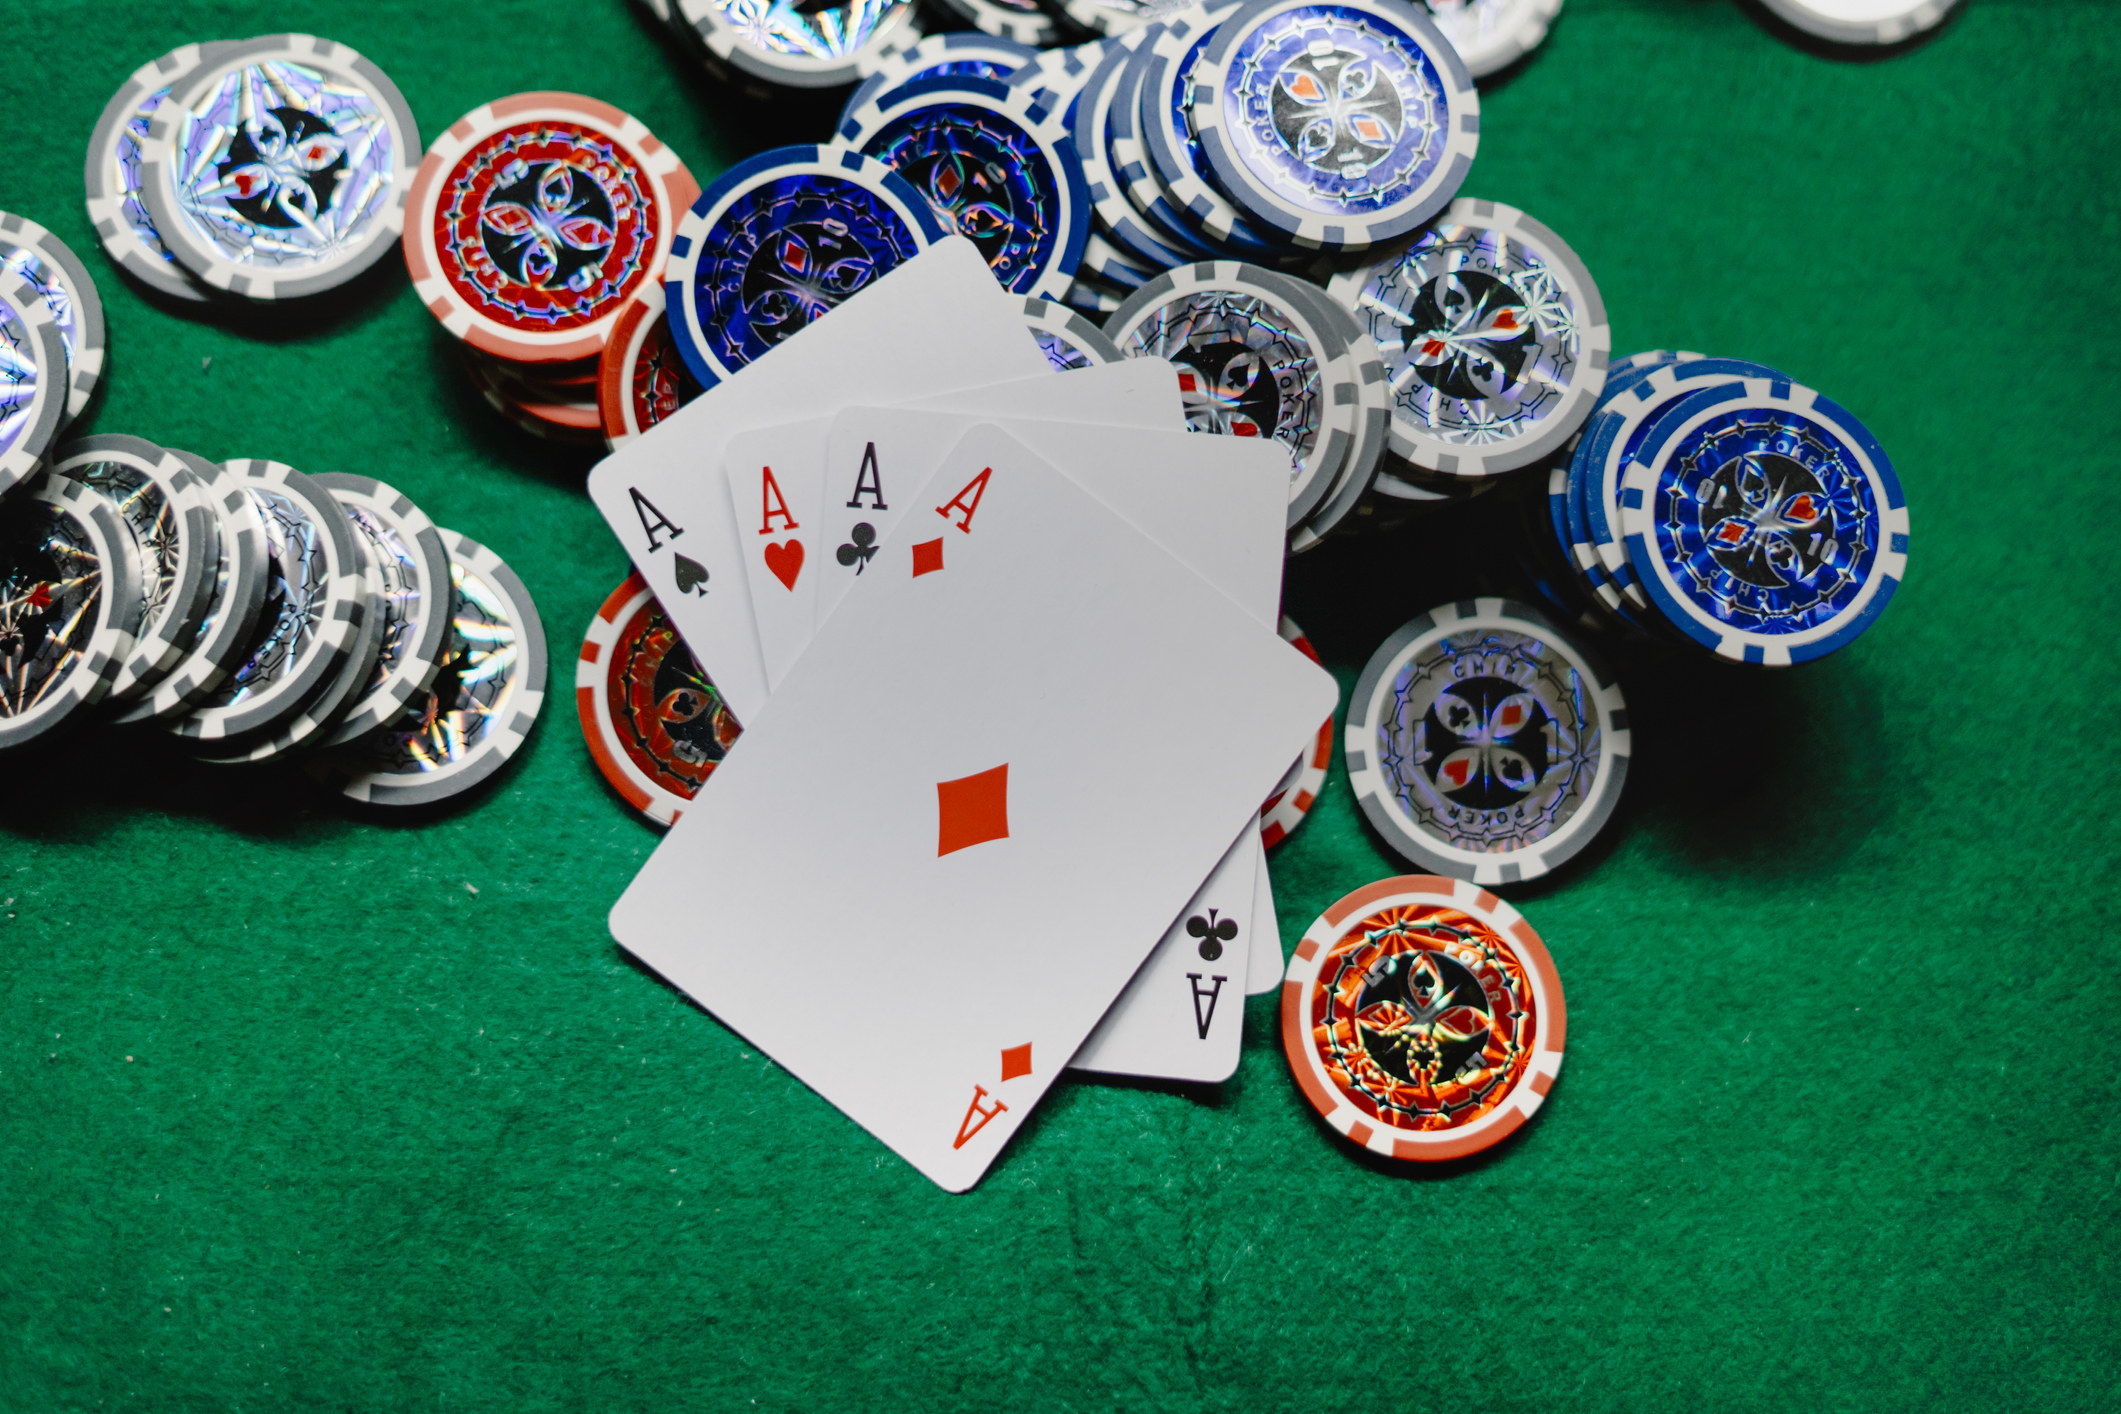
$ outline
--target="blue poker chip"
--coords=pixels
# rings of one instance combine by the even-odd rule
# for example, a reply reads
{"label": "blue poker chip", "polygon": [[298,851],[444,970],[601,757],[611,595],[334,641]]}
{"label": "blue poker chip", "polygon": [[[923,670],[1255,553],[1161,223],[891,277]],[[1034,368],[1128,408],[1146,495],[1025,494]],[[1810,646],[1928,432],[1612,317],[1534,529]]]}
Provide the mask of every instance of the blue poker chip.
{"label": "blue poker chip", "polygon": [[1874,624],[1904,577],[1909,543],[1909,513],[1897,476],[1877,440],[1848,412],[1809,388],[1744,379],[1702,389],[1666,409],[1624,472],[1619,508],[1630,560],[1651,601],[1674,628],[1725,658],[1773,667],[1813,659],[1845,646]]}
{"label": "blue poker chip", "polygon": [[1190,112],[1215,182],[1253,218],[1303,247],[1336,250],[1364,247],[1407,235],[1444,208],[1458,192],[1477,149],[1480,99],[1457,51],[1418,7],[1372,0],[1324,5],[1308,0],[1254,0],[1220,26],[1196,70]]}
{"label": "blue poker chip", "polygon": [[1133,133],[1120,135],[1139,142],[1148,161],[1148,177],[1170,198],[1172,206],[1211,243],[1249,257],[1285,258],[1291,250],[1278,232],[1260,229],[1212,183],[1191,114],[1192,81],[1220,24],[1237,13],[1241,5],[1230,3],[1172,18],[1144,49]]}
{"label": "blue poker chip", "polygon": [[1153,35],[1153,30],[1138,29],[1106,42],[1106,48],[1078,96],[1071,119],[1071,132],[1098,224],[1116,246],[1139,261],[1163,270],[1199,258],[1194,251],[1181,249],[1151,230],[1144,217],[1132,205],[1110,159],[1109,135],[1121,87],[1132,54]]}
{"label": "blue poker chip", "polygon": [[1091,203],[1072,140],[1063,125],[1034,92],[983,79],[918,79],[882,94],[840,127],[837,140],[893,169],[928,201],[941,225],[972,240],[1005,290],[1020,294],[1063,298],[1080,264],[1090,228]]}
{"label": "blue poker chip", "polygon": [[680,222],[673,238],[664,284],[671,337],[686,365],[704,389],[733,374],[943,236],[945,231],[921,195],[882,162],[841,147],[798,145],[769,150],[729,169],[705,190]]}
{"label": "blue poker chip", "polygon": [[881,94],[917,79],[948,78],[981,78],[1007,82],[1042,52],[1019,41],[974,30],[931,35],[882,59],[875,71],[856,88],[841,110],[840,123],[844,124]]}
{"label": "blue poker chip", "polygon": [[1108,163],[1128,202],[1149,230],[1176,247],[1199,252],[1203,259],[1236,251],[1222,252],[1197,224],[1187,219],[1158,181],[1140,135],[1143,87],[1155,43],[1171,25],[1163,20],[1145,26],[1117,80],[1106,130]]}

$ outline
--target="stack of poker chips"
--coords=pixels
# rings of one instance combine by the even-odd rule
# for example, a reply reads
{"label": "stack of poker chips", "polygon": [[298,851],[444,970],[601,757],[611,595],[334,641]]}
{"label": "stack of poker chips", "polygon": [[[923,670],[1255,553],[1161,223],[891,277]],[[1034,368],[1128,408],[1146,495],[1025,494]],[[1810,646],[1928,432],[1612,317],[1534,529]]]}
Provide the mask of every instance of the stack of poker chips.
{"label": "stack of poker chips", "polygon": [[203,761],[230,764],[299,760],[313,776],[360,802],[418,806],[454,796],[494,774],[519,748],[541,705],[547,668],[542,630],[530,594],[496,554],[464,536],[435,526],[409,498],[373,478],[306,474],[261,458],[217,463],[132,436],[95,435],[52,449],[38,472],[0,498],[0,748],[22,748],[91,719],[132,732],[164,732]]}
{"label": "stack of poker chips", "polygon": [[601,446],[635,435],[695,392],[673,376],[661,324],[659,282],[679,218],[699,192],[680,159],[632,116],[596,99],[562,92],[533,92],[497,99],[464,116],[437,138],[409,182],[402,251],[417,294],[459,345],[468,376],[491,407],[527,431],[557,442]]}
{"label": "stack of poker chips", "polygon": [[0,210],[0,495],[35,476],[59,435],[84,412],[102,377],[107,348],[102,305],[92,277],[72,251],[55,235],[26,217]]}
{"label": "stack of poker chips", "polygon": [[241,41],[187,44],[140,67],[104,108],[88,147],[85,176],[88,211],[108,256],[140,286],[174,301],[268,307],[336,290],[371,270],[400,237],[408,185],[422,143],[413,115],[396,87],[374,64],[343,44],[309,35],[278,34]]}

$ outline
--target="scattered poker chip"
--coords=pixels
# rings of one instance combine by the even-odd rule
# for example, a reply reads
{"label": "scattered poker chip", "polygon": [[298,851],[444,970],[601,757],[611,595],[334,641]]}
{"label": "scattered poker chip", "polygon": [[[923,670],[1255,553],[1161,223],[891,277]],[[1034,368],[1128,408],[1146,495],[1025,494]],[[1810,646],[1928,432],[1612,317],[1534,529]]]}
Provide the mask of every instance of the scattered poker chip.
{"label": "scattered poker chip", "polygon": [[1566,1044],[1566,1007],[1558,971],[1540,937],[1511,905],[1462,880],[1409,874],[1372,883],[1335,901],[1308,929],[1290,959],[1282,987],[1281,1028],[1285,1056],[1305,1098],[1332,1129],[1363,1150],[1397,1160],[1436,1161],[1463,1158],[1502,1142],[1536,1113],[1558,1077]]}
{"label": "scattered poker chip", "polygon": [[1631,749],[1626,703],[1611,674],[1536,608],[1501,599],[1485,598],[1440,607],[1409,622],[1384,642],[1363,669],[1349,704],[1343,747],[1350,783],[1364,814],[1389,845],[1417,866],[1484,886],[1539,878],[1581,851],[1609,819],[1622,791]]}
{"label": "scattered poker chip", "polygon": [[1940,25],[1957,4],[1957,0],[1762,0],[1768,10],[1799,30],[1830,42],[1853,45],[1890,45],[1905,41]]}
{"label": "scattered poker chip", "polygon": [[89,143],[85,173],[86,209],[107,254],[125,273],[160,294],[195,303],[209,299],[209,293],[173,257],[140,197],[142,149],[152,118],[175,84],[181,85],[204,64],[219,55],[225,44],[185,44],[141,66],[109,101],[98,120]]}
{"label": "scattered poker chip", "polygon": [[1109,319],[1122,305],[1125,296],[1120,292],[1105,289],[1079,276],[1062,296],[1060,302],[1075,311],[1099,319]]}
{"label": "scattered poker chip", "polygon": [[1024,318],[1033,335],[1056,372],[1119,362],[1125,356],[1100,327],[1082,315],[1062,305],[1029,296],[1023,303]]}
{"label": "scattered poker chip", "polygon": [[1280,255],[1280,248],[1271,248],[1248,227],[1243,232],[1231,231],[1227,251],[1178,206],[1159,180],[1142,137],[1143,92],[1156,44],[1176,21],[1166,20],[1151,24],[1127,39],[1135,45],[1116,80],[1105,130],[1108,164],[1128,203],[1152,235],[1204,257],[1223,254],[1260,260]]}
{"label": "scattered poker chip", "polygon": [[699,190],[680,160],[634,118],[598,100],[561,92],[533,92],[496,100],[467,114],[436,139],[412,179],[402,248],[417,294],[452,335],[484,354],[522,364],[564,363],[597,357],[630,295],[659,278],[680,218]]}
{"label": "scattered poker chip", "polygon": [[362,274],[398,242],[405,218],[407,190],[422,147],[416,121],[395,85],[373,64],[345,45],[309,35],[280,34],[217,47],[153,110],[144,142],[139,193],[159,237],[178,264],[204,285],[255,300],[295,299],[338,288]]}
{"label": "scattered poker chip", "polygon": [[1109,285],[1132,291],[1161,271],[1142,263],[1129,253],[1118,248],[1093,229],[1086,240],[1077,272],[1090,274]]}
{"label": "scattered poker chip", "polygon": [[1061,35],[1053,17],[1034,0],[936,0],[940,7],[972,24],[975,29],[988,35],[1007,39],[1035,49],[1055,44]]}
{"label": "scattered poker chip", "polygon": [[692,205],[677,229],[665,277],[669,329],[683,361],[703,387],[718,383],[828,312],[833,307],[942,237],[945,230],[921,193],[883,162],[846,148],[799,145],[769,150],[726,170]]}
{"label": "scattered poker chip", "polygon": [[[1364,247],[1409,235],[1454,198],[1477,149],[1480,101],[1464,63],[1424,11],[1376,0],[1254,0],[1220,26],[1196,70],[1190,111],[1215,182],[1253,218],[1303,247],[1336,250]],[[1360,94],[1344,94],[1344,74],[1367,79]]]}
{"label": "scattered poker chip", "polygon": [[1137,180],[1152,184],[1208,242],[1230,253],[1260,258],[1279,258],[1287,254],[1286,243],[1261,230],[1210,180],[1191,111],[1194,77],[1218,26],[1240,10],[1239,3],[1225,3],[1208,10],[1177,14],[1166,21],[1138,56],[1137,109],[1115,134],[1115,142],[1137,142],[1147,159]]}
{"label": "scattered poker chip", "polygon": [[38,739],[104,695],[117,668],[129,652],[142,607],[136,549],[115,508],[102,496],[70,478],[45,477],[0,502],[0,750]]}
{"label": "scattered poker chip", "polygon": [[1058,0],[1061,12],[1080,28],[1099,35],[1121,36],[1154,22],[1191,10],[1199,0]]}
{"label": "scattered poker chip", "polygon": [[976,78],[1005,82],[1042,52],[1035,47],[1012,39],[976,31],[956,31],[926,36],[884,58],[853,92],[840,111],[840,126],[884,93],[917,79]]}
{"label": "scattered poker chip", "polygon": [[[1270,849],[1278,845],[1303,822],[1324,787],[1332,758],[1335,716],[1329,712],[1310,748],[1296,761],[1263,805],[1260,814],[1263,845]],[[1320,657],[1295,622],[1284,615],[1279,622],[1279,635],[1323,667]]]}
{"label": "scattered poker chip", "polygon": [[697,397],[701,390],[671,336],[666,313],[666,288],[658,282],[641,286],[622,311],[599,362],[596,396],[606,444],[614,450],[663,420]]}
{"label": "scattered poker chip", "polygon": [[106,336],[102,303],[91,274],[64,242],[34,222],[16,214],[0,212],[0,268],[22,279],[38,292],[51,312],[60,335],[68,373],[68,389],[63,416],[69,422],[80,415],[100,380],[106,353]]}
{"label": "scattered poker chip", "polygon": [[1351,450],[1359,399],[1352,388],[1356,373],[1338,329],[1319,320],[1303,295],[1289,293],[1290,278],[1238,262],[1205,262],[1164,273],[1131,295],[1106,321],[1106,331],[1124,355],[1165,358],[1177,367],[1188,426],[1192,431],[1273,438],[1288,448],[1292,463],[1289,524],[1294,529],[1319,504]]}
{"label": "scattered poker chip", "polygon": [[1539,46],[1562,5],[1562,0],[1425,0],[1427,11],[1439,29],[1452,44],[1475,79],[1498,73]]}
{"label": "scattered poker chip", "polygon": [[450,624],[449,558],[436,527],[423,511],[406,496],[377,479],[333,472],[312,477],[338,501],[365,546],[380,578],[378,654],[358,696],[352,698],[322,744],[345,743],[394,719],[416,694],[429,690],[439,670]]}
{"label": "scattered poker chip", "polygon": [[1051,298],[1061,295],[1080,264],[1090,225],[1090,201],[1071,140],[1061,119],[1043,106],[1039,94],[981,78],[920,79],[884,93],[840,126],[839,142],[883,163],[922,195],[944,228],[970,238],[1005,291]]}
{"label": "scattered poker chip", "polygon": [[1325,496],[1290,536],[1291,552],[1306,552],[1335,530],[1364,502],[1381,477],[1389,440],[1391,396],[1385,365],[1375,343],[1350,314],[1309,283],[1291,278],[1284,283],[1291,296],[1301,296],[1322,323],[1335,323],[1349,352],[1356,407],[1350,449]]}
{"label": "scattered poker chip", "polygon": [[250,639],[269,598],[271,568],[264,521],[246,486],[223,466],[184,451],[164,449],[184,463],[202,488],[202,502],[217,518],[218,564],[209,577],[209,602],[190,643],[179,658],[145,694],[114,713],[112,719],[120,724],[169,717],[188,710],[205,692],[225,681]]}
{"label": "scattered poker chip", "polygon": [[1169,268],[1199,257],[1194,253],[1180,250],[1150,229],[1145,217],[1134,208],[1110,160],[1110,132],[1121,86],[1133,51],[1153,36],[1153,31],[1137,29],[1107,43],[1102,55],[1080,91],[1070,120],[1071,136],[1084,177],[1096,225],[1122,252],[1153,268]]}
{"label": "scattered poker chip", "polygon": [[312,758],[307,767],[312,775],[353,800],[378,805],[416,807],[455,797],[492,777],[522,746],[542,707],[547,677],[547,650],[541,623],[529,593],[515,573],[489,549],[447,528],[439,531],[450,561],[452,638],[440,671],[429,689],[414,696],[399,717],[363,737]]}
{"label": "scattered poker chip", "polygon": [[0,495],[39,470],[42,456],[62,424],[68,393],[64,350],[56,321],[38,290],[19,276],[0,273]]}
{"label": "scattered poker chip", "polygon": [[602,774],[624,800],[653,822],[668,826],[677,820],[741,732],[735,717],[639,575],[633,574],[607,597],[586,633],[577,664],[576,703],[585,741]]}
{"label": "scattered poker chip", "polygon": [[368,606],[369,587],[350,523],[326,490],[290,466],[264,459],[242,459],[223,464],[245,494],[253,499],[264,525],[268,575],[265,606],[249,639],[238,649],[225,677],[190,701],[188,714],[159,719],[164,728],[189,741],[214,743],[267,730],[293,715],[336,674],[353,648]]}
{"label": "scattered poker chip", "polygon": [[862,80],[892,54],[922,37],[913,25],[911,0],[856,0],[843,4],[819,3],[800,7],[757,0],[674,0],[682,21],[691,28],[711,59],[778,86],[826,89]]}
{"label": "scattered poker chip", "polygon": [[1369,329],[1384,355],[1394,392],[1392,451],[1424,471],[1440,477],[1484,477],[1533,465],[1558,451],[1585,423],[1606,381],[1612,335],[1602,299],[1585,265],[1558,236],[1523,213],[1501,204],[1462,197],[1409,244],[1381,261],[1336,274],[1328,289]]}
{"label": "scattered poker chip", "polygon": [[136,546],[143,611],[128,654],[114,666],[108,696],[119,703],[139,697],[168,675],[192,645],[212,602],[221,553],[220,522],[208,501],[206,487],[181,457],[137,437],[104,433],[60,446],[51,458],[50,473],[81,484],[110,502]]}
{"label": "scattered poker chip", "polygon": [[1756,379],[1696,391],[1663,412],[1624,470],[1620,506],[1628,556],[1647,595],[1671,626],[1723,657],[1774,667],[1817,658],[1846,645],[1875,623],[1905,575],[1910,517],[1898,478],[1880,445],[1852,415],[1814,391],[1788,382],[1762,386]]}
{"label": "scattered poker chip", "polygon": [[[1028,88],[1039,94],[1042,102],[1049,110],[1061,114],[1073,137],[1077,101],[1111,45],[1111,40],[1097,39],[1081,44],[1034,50],[1012,73],[988,76],[1000,78],[1013,88]],[[850,104],[843,117],[851,113],[856,104]]]}

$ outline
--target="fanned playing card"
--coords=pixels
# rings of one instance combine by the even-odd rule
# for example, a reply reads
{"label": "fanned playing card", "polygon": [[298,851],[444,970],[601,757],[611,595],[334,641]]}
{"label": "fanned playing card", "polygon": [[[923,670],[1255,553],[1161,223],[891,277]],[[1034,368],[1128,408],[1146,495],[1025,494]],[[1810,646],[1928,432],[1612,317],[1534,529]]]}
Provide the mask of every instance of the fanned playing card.
{"label": "fanned playing card", "polygon": [[776,687],[811,639],[821,566],[817,554],[817,512],[825,467],[824,455],[830,420],[812,419],[739,434],[729,442],[724,464],[757,635],[770,687]]}
{"label": "fanned playing card", "polygon": [[976,1183],[1246,824],[1334,699],[1333,681],[1262,623],[1087,491],[997,428],[977,427],[958,444],[784,681],[779,692],[611,912],[615,938],[929,1176],[953,1192]]}

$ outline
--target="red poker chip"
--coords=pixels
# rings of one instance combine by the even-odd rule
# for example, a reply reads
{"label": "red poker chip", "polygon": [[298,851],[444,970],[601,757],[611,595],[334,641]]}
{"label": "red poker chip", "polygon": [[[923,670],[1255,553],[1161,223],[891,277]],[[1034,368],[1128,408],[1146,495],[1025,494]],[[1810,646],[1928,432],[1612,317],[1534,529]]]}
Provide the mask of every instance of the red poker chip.
{"label": "red poker chip", "polygon": [[[1264,846],[1270,849],[1278,845],[1303,822],[1324,787],[1331,764],[1334,734],[1334,717],[1330,712],[1309,749],[1295,762],[1261,808],[1261,827]],[[1279,635],[1323,667],[1320,657],[1296,623],[1284,614],[1279,623]]]}
{"label": "red poker chip", "polygon": [[613,450],[636,437],[700,395],[701,390],[679,352],[668,327],[664,285],[655,282],[638,289],[621,312],[599,362],[596,391],[605,437]]}
{"label": "red poker chip", "polygon": [[700,192],[688,170],[636,119],[596,99],[560,92],[533,92],[496,100],[459,119],[431,145],[409,188],[403,250],[418,295],[452,334],[482,352],[522,364],[560,363],[598,357],[630,295],[660,281],[677,222]]}

